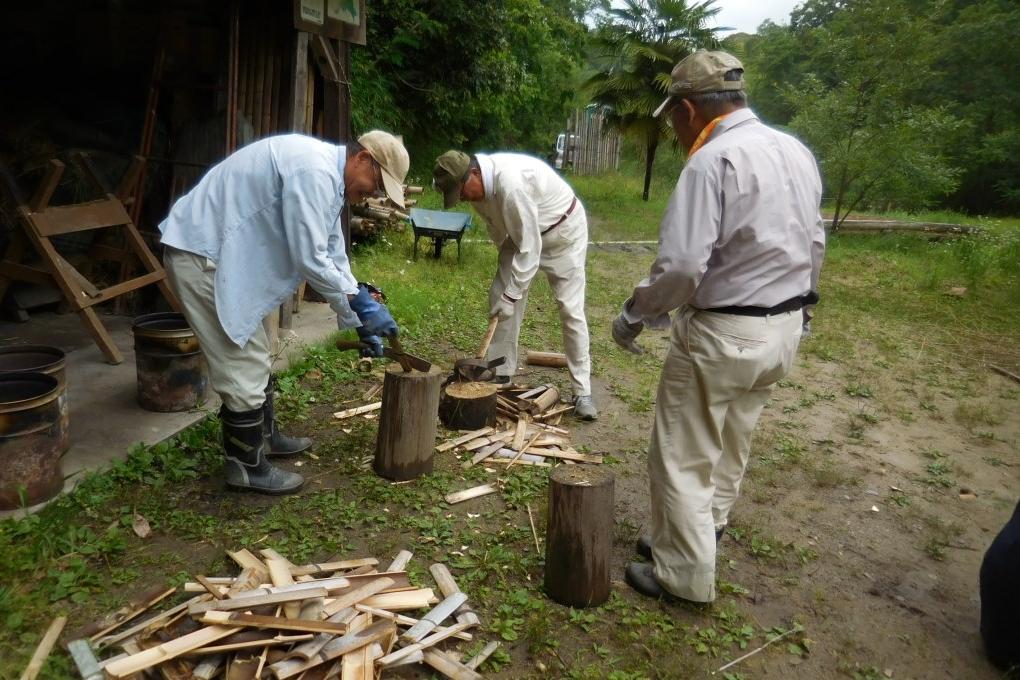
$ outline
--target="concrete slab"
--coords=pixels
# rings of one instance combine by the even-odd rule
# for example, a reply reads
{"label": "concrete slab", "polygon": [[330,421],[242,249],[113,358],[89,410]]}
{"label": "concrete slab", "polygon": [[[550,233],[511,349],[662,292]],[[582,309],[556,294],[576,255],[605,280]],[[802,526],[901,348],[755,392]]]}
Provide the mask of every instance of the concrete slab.
{"label": "concrete slab", "polygon": [[[219,408],[219,399],[213,394],[200,409],[178,413],[157,413],[141,410],[136,401],[136,371],[130,317],[103,316],[103,322],[126,359],[117,366],[108,365],[75,314],[44,313],[32,314],[32,320],[24,324],[0,322],[0,344],[42,344],[58,347],[67,353],[67,384],[70,413],[70,450],[63,456],[62,467],[65,478],[64,493],[71,491],[84,472],[101,469],[116,460],[124,459],[131,448],[138,443],[150,445],[167,439]],[[286,367],[291,358],[300,356],[306,347],[323,340],[336,330],[336,316],[326,303],[303,302],[299,313],[293,315],[293,329],[281,332],[279,356],[274,365],[277,370]],[[0,517],[24,514],[24,510],[0,513]],[[26,511],[33,512],[46,505],[41,504]]]}

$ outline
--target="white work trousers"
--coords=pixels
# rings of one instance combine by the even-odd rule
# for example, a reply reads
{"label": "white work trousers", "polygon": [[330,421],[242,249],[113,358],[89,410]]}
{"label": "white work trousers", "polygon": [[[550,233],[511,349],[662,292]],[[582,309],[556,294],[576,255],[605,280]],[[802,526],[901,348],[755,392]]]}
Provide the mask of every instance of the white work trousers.
{"label": "white work trousers", "polygon": [[[574,396],[591,395],[590,372],[591,368],[589,336],[585,313],[585,263],[588,237],[586,215],[582,205],[578,202],[573,213],[562,223],[543,235],[539,270],[545,272],[558,304],[566,355]],[[514,316],[498,323],[487,356],[490,359],[506,356],[506,363],[496,369],[498,375],[514,376],[517,368],[519,335],[528,297],[527,289],[515,306]],[[498,267],[490,291],[490,305],[495,305],[511,279],[511,263],[516,250],[514,245],[508,238],[499,250]]]}
{"label": "white work trousers", "polygon": [[648,458],[650,486],[652,549],[656,578],[668,592],[691,601],[710,602],[715,598],[716,530],[724,527],[737,497],[749,455],[752,432],[774,384],[790,371],[801,337],[801,313],[797,311],[762,318],[683,309],[673,322],[670,346],[660,378]]}
{"label": "white work trousers", "polygon": [[228,337],[218,317],[215,300],[215,265],[208,258],[185,251],[167,247],[163,256],[168,283],[182,305],[183,314],[196,334],[207,362],[211,384],[228,410],[237,412],[253,410],[261,407],[265,400],[265,389],[270,378],[271,360],[269,341],[263,326],[259,326],[244,347],[239,347]]}

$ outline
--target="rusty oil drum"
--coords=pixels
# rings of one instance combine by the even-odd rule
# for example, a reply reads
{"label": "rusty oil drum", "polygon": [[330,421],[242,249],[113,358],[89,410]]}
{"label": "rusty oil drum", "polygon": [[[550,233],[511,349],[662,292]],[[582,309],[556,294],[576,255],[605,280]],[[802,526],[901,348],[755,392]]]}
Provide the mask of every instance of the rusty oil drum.
{"label": "rusty oil drum", "polygon": [[198,339],[182,314],[168,312],[144,315],[135,319],[132,327],[135,349],[138,391],[137,396],[139,405],[146,410],[160,412],[186,411],[195,407],[205,400],[208,384],[208,375],[204,357],[199,346]]}
{"label": "rusty oil drum", "polygon": [[38,345],[16,345],[0,348],[0,375],[8,375],[18,373],[41,373],[52,376],[58,381],[59,391],[58,399],[61,416],[60,427],[61,452],[66,452],[69,448],[70,421],[66,382],[66,354],[57,347]]}
{"label": "rusty oil drum", "polygon": [[63,489],[63,476],[60,465],[61,447],[61,416],[59,399],[62,387],[54,376],[38,373],[12,373],[0,375],[0,510],[11,510],[44,502],[57,494]]}

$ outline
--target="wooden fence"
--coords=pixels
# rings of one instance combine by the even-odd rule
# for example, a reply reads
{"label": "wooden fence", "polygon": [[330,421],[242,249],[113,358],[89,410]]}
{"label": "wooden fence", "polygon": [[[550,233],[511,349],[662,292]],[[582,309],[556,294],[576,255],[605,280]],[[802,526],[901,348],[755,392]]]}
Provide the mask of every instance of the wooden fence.
{"label": "wooden fence", "polygon": [[571,167],[574,173],[585,175],[598,174],[611,170],[617,170],[619,166],[621,138],[618,132],[609,128],[606,122],[605,110],[590,106],[576,111],[568,118],[563,167]]}

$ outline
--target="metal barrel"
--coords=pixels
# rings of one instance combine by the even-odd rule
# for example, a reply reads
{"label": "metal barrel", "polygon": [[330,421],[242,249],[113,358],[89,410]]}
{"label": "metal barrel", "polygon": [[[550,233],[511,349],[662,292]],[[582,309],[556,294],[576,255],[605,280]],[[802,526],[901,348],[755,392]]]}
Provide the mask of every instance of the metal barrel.
{"label": "metal barrel", "polygon": [[12,373],[0,375],[0,510],[10,510],[37,504],[55,496],[63,488],[63,475],[59,464],[62,451],[60,438],[61,418],[59,399],[61,388],[55,376],[38,373]]}
{"label": "metal barrel", "polygon": [[134,336],[138,390],[137,395],[139,405],[146,410],[160,412],[186,411],[195,407],[205,399],[208,383],[207,367],[196,336],[182,314],[169,312],[144,315],[135,319],[132,328]]}
{"label": "metal barrel", "polygon": [[66,354],[57,347],[38,345],[15,345],[0,348],[0,375],[7,375],[30,372],[35,372],[53,376],[58,381],[60,413],[61,414],[60,427],[61,452],[65,452],[69,449],[70,421],[68,400],[66,386]]}

